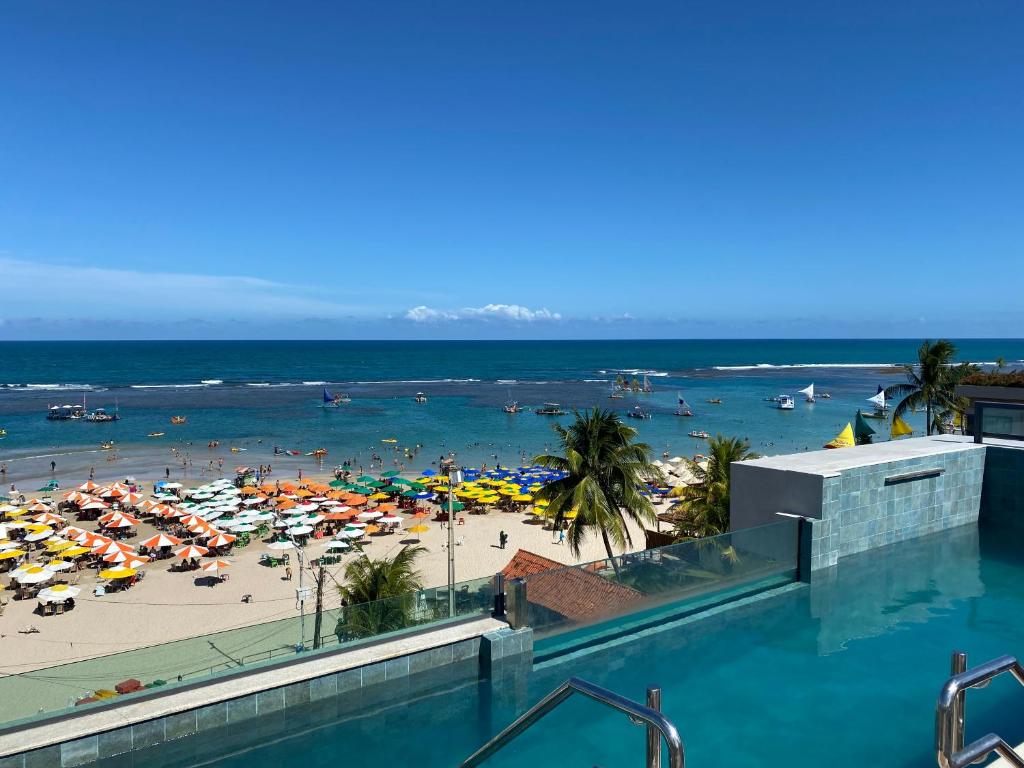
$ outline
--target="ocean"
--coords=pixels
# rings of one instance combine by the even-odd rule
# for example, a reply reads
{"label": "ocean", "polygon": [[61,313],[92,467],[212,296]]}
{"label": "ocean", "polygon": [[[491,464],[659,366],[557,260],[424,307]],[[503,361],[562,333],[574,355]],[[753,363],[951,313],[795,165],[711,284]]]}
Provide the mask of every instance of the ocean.
{"label": "ocean", "polygon": [[[273,463],[276,469],[316,468],[311,457],[274,457],[273,446],[305,453],[325,447],[329,467],[351,458],[356,466],[367,465],[375,453],[394,468],[423,469],[453,451],[462,464],[519,464],[556,445],[551,423],[570,419],[572,409],[602,406],[624,413],[638,404],[653,414],[650,420],[629,420],[658,456],[700,453],[704,441],[687,436],[692,429],[743,437],[762,455],[818,448],[834,437],[878,389],[903,379],[902,364],[913,361],[920,340],[469,341],[0,342],[0,355],[0,458],[15,472],[37,476],[54,460],[63,468],[97,465],[97,475],[116,473],[99,443],[115,440],[119,461],[142,461],[149,468],[171,463],[171,448],[177,449],[177,462],[192,460],[196,474],[218,455],[232,463]],[[990,363],[1001,357],[1013,364],[1024,361],[1024,340],[957,340],[959,359]],[[89,408],[117,409],[122,420],[112,423],[46,420],[48,406],[83,403]],[[811,385],[833,397],[807,405],[799,395],[795,411],[780,411],[765,399]],[[610,400],[610,387],[616,376],[648,378],[655,391]],[[554,401],[571,413],[565,417],[542,416],[527,410],[510,416],[501,408],[510,399],[529,409]],[[321,408],[323,388],[351,396],[351,402],[339,408]],[[674,416],[680,394],[694,410],[693,419]],[[913,413],[908,420],[915,429],[923,429],[923,415]],[[882,440],[888,437],[886,424],[874,421]],[[413,402],[417,391],[427,394],[427,403]],[[186,424],[171,425],[170,418],[185,415]],[[722,405],[706,404],[709,398],[722,398]],[[220,441],[219,450],[208,449],[209,441]]]}

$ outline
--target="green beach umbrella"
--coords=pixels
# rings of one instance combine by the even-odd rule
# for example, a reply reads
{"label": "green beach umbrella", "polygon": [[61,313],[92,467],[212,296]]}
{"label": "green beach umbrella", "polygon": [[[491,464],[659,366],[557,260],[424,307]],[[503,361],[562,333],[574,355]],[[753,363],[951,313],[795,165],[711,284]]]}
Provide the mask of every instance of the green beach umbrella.
{"label": "green beach umbrella", "polygon": [[391,479],[392,484],[397,485],[403,485],[410,486],[414,484],[412,480],[405,478],[396,476]]}
{"label": "green beach umbrella", "polygon": [[386,483],[379,481],[367,482],[366,485],[369,487],[378,489],[385,487]]}
{"label": "green beach umbrella", "polygon": [[418,495],[418,492],[414,490],[407,490],[401,494],[403,497],[414,498]]}
{"label": "green beach umbrella", "polygon": [[398,471],[391,470],[391,471],[384,472],[380,475],[384,478],[391,478],[400,475]]}
{"label": "green beach umbrella", "polygon": [[334,480],[329,483],[329,486],[333,488],[341,488],[346,487],[347,484],[340,480]]}
{"label": "green beach umbrella", "polygon": [[371,483],[375,482],[378,478],[366,475],[364,475],[357,478],[358,482],[363,483]]}
{"label": "green beach umbrella", "polygon": [[427,488],[425,485],[411,481],[409,483],[410,488],[416,491],[423,491]]}
{"label": "green beach umbrella", "polygon": [[453,510],[457,512],[465,509],[465,505],[461,502],[455,502],[451,505]]}

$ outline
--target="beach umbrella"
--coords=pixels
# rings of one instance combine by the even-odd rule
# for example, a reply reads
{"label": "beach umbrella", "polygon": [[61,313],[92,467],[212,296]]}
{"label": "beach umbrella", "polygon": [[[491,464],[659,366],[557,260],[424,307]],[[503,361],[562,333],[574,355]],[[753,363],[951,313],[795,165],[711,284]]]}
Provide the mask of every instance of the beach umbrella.
{"label": "beach umbrella", "polygon": [[113,541],[106,541],[98,543],[98,546],[93,547],[94,554],[103,555],[107,555],[122,551],[133,551],[133,547],[127,544]]}
{"label": "beach umbrella", "polygon": [[96,483],[91,480],[86,481],[86,482],[79,486],[77,490],[84,493],[89,493],[93,491],[100,486]]}
{"label": "beach umbrella", "polygon": [[361,538],[364,534],[363,529],[345,529],[337,534],[336,538],[357,539]]}
{"label": "beach umbrella", "polygon": [[47,569],[54,572],[58,572],[70,569],[74,567],[74,563],[65,560],[55,559],[43,566]]}
{"label": "beach umbrella", "polygon": [[33,543],[45,540],[49,538],[53,535],[53,529],[44,526],[44,530],[37,530],[25,536],[24,541]]}
{"label": "beach umbrella", "polygon": [[393,525],[399,525],[404,521],[399,517],[392,514],[388,514],[379,518],[377,522],[384,524]]}
{"label": "beach umbrella", "polygon": [[102,500],[94,499],[82,505],[81,509],[86,510],[93,510],[108,509],[110,505]]}
{"label": "beach umbrella", "polygon": [[205,547],[194,545],[188,545],[174,552],[174,555],[181,559],[194,559],[206,555],[209,550]]}
{"label": "beach umbrella", "polygon": [[201,568],[204,572],[213,573],[217,573],[230,567],[232,565],[229,561],[217,559],[203,564]]}
{"label": "beach umbrella", "polygon": [[412,526],[406,530],[409,532],[417,534],[417,540],[419,540],[421,534],[428,531],[429,527],[422,524]]}
{"label": "beach umbrella", "polygon": [[364,521],[370,521],[375,520],[381,517],[384,513],[374,510],[368,510],[358,514],[357,519]]}
{"label": "beach umbrella", "polygon": [[211,547],[217,547],[226,546],[236,541],[236,536],[229,534],[218,532],[207,540],[207,545]]}
{"label": "beach umbrella", "polygon": [[104,570],[99,572],[98,578],[106,580],[115,580],[129,578],[137,574],[137,570],[135,569],[134,569],[121,566]]}
{"label": "beach umbrella", "polygon": [[119,501],[122,506],[135,506],[143,500],[143,496],[141,494],[129,491],[122,496]]}
{"label": "beach umbrella", "polygon": [[335,539],[327,542],[326,549],[331,550],[347,550],[351,548],[351,545],[344,541]]}
{"label": "beach umbrella", "polygon": [[21,584],[35,584],[45,582],[53,577],[53,571],[44,568],[40,566],[31,566],[16,577],[16,580]]}
{"label": "beach umbrella", "polygon": [[257,526],[247,522],[237,523],[230,525],[231,530],[237,533],[248,533],[257,530]]}
{"label": "beach umbrella", "polygon": [[151,537],[139,543],[140,547],[149,549],[153,549],[166,547],[177,546],[181,544],[182,540],[176,537],[166,534],[161,533]]}
{"label": "beach umbrella", "polygon": [[72,548],[64,550],[60,553],[60,557],[65,558],[77,558],[88,554],[92,551],[85,547],[77,546]]}
{"label": "beach umbrella", "polygon": [[65,584],[59,584],[45,588],[39,592],[38,597],[40,601],[45,603],[54,602],[62,602],[68,599],[76,597],[80,594],[81,590],[79,587]]}
{"label": "beach umbrella", "polygon": [[273,550],[282,550],[291,549],[296,546],[290,541],[284,540],[286,541],[274,541],[267,544],[267,548]]}
{"label": "beach umbrella", "polygon": [[306,525],[302,525],[296,526],[287,529],[287,531],[290,535],[297,536],[307,535],[313,531],[313,527]]}

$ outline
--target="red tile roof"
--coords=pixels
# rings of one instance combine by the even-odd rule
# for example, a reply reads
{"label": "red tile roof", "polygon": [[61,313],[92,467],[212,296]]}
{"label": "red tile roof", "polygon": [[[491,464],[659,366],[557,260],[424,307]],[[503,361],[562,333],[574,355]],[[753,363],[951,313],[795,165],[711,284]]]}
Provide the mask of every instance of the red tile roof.
{"label": "red tile roof", "polygon": [[572,621],[592,621],[604,616],[625,613],[637,609],[644,596],[636,590],[604,578],[592,570],[571,567],[521,548],[502,571],[504,578],[525,578],[527,583],[527,599],[530,603],[539,605]]}

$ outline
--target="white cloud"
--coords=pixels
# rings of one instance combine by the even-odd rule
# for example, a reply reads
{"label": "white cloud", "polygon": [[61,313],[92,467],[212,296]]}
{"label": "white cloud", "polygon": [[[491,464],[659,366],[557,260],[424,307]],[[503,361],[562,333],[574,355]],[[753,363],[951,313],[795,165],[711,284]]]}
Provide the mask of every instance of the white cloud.
{"label": "white cloud", "polygon": [[3,287],[4,299],[0,306],[0,320],[89,318],[94,320],[121,319],[166,321],[196,317],[207,318],[301,318],[308,317],[341,318],[363,313],[362,308],[316,296],[316,289],[242,275],[211,275],[55,265],[0,256],[0,283]]}
{"label": "white cloud", "polygon": [[455,320],[459,319],[457,314],[420,305],[407,311],[405,315],[406,319],[416,322],[434,322],[448,320]]}
{"label": "white cloud", "polygon": [[526,323],[558,321],[563,318],[559,313],[543,308],[535,310],[516,304],[498,304],[493,303],[480,307],[469,307],[454,311],[437,309],[422,305],[408,310],[405,315],[406,319],[418,323],[465,320],[494,320],[508,322]]}

